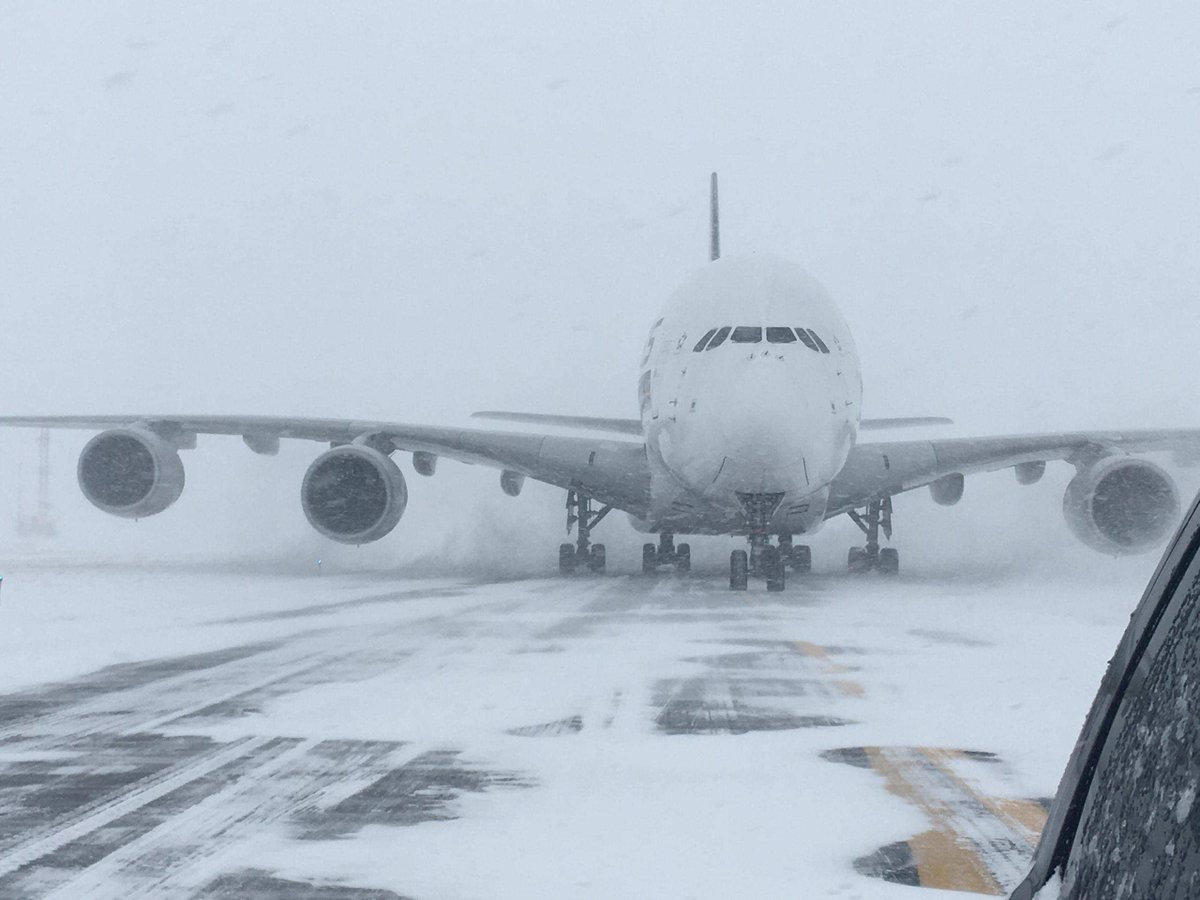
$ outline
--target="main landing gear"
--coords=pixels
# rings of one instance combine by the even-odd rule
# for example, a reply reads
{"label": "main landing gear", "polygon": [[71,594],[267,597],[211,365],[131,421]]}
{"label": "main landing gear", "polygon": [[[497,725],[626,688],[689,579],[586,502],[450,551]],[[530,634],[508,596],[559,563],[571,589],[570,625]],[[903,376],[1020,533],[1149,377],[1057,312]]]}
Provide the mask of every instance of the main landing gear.
{"label": "main landing gear", "polygon": [[575,490],[569,490],[567,497],[567,531],[569,535],[573,526],[577,526],[576,544],[566,543],[561,544],[559,550],[559,568],[561,574],[572,574],[580,567],[585,567],[594,573],[603,573],[606,566],[606,550],[603,544],[590,544],[590,535],[593,528],[611,511],[612,507],[606,505],[597,511],[593,511],[591,498]]}
{"label": "main landing gear", "polygon": [[643,545],[642,569],[644,573],[651,573],[656,572],[660,566],[673,566],[676,574],[685,574],[690,571],[690,545],[686,543],[675,544],[673,534],[665,532],[659,535],[659,542],[657,546],[651,542]]}
{"label": "main landing gear", "polygon": [[885,538],[890,540],[892,533],[892,502],[890,497],[886,497],[881,500],[872,501],[863,513],[851,510],[848,515],[864,533],[867,539],[865,547],[853,547],[848,552],[848,571],[853,574],[862,574],[875,569],[886,575],[896,575],[899,571],[899,557],[898,550],[890,547],[879,548],[879,534],[882,529]]}

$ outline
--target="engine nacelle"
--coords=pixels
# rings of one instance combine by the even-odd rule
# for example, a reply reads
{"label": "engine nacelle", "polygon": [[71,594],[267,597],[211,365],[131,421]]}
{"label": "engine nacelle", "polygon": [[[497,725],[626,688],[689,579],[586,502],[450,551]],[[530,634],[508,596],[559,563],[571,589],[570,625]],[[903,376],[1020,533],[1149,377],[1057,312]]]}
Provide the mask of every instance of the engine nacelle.
{"label": "engine nacelle", "polygon": [[931,495],[935,503],[945,506],[949,506],[957,504],[963,496],[965,482],[963,474],[954,473],[938,479],[929,485]]}
{"label": "engine nacelle", "polygon": [[303,510],[310,524],[321,534],[339,542],[358,545],[382,539],[396,526],[406,507],[408,497],[406,483],[400,470],[389,456],[366,444],[349,444],[330,449],[312,462],[304,477],[301,492]]}
{"label": "engine nacelle", "polygon": [[412,454],[412,459],[415,471],[422,476],[430,477],[434,475],[437,467],[438,457],[432,453],[421,451],[417,451]]}
{"label": "engine nacelle", "polygon": [[500,482],[503,492],[510,497],[516,497],[521,493],[526,477],[522,474],[508,470],[502,470],[500,478]]}
{"label": "engine nacelle", "polygon": [[1180,512],[1179,494],[1171,476],[1160,467],[1148,461],[1127,456],[1114,455],[1103,458],[1077,474],[1067,486],[1063,503],[1064,515],[1073,534],[1092,549],[1114,556],[1138,553],[1158,546],[1177,523]]}
{"label": "engine nacelle", "polygon": [[1021,485],[1028,486],[1036,483],[1042,479],[1046,469],[1046,463],[1043,461],[1032,461],[1018,464],[1014,467],[1014,471],[1017,482]]}
{"label": "engine nacelle", "polygon": [[134,426],[111,429],[95,436],[86,444],[80,455],[77,467],[77,479],[82,492],[89,502],[106,513],[127,518],[141,518],[162,512],[180,498],[185,482],[184,469],[176,446],[148,429]]}

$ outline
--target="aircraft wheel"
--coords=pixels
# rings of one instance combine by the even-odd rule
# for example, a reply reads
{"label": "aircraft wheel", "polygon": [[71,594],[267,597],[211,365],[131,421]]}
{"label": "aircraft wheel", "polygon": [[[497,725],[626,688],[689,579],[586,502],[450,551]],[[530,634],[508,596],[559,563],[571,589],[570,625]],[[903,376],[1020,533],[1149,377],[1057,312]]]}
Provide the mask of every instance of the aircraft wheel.
{"label": "aircraft wheel", "polygon": [[690,570],[690,545],[687,543],[682,543],[676,546],[675,567],[675,571],[679,574],[687,574]]}
{"label": "aircraft wheel", "polygon": [[769,546],[764,549],[761,562],[766,579],[767,590],[771,592],[783,591],[786,585],[785,566],[780,554],[778,548]]}
{"label": "aircraft wheel", "polygon": [[870,570],[870,561],[865,548],[858,547],[854,547],[849,549],[848,558],[848,571],[852,574],[864,574]]}
{"label": "aircraft wheel", "polygon": [[604,544],[596,544],[591,547],[590,559],[588,564],[591,571],[598,573],[604,573],[606,568],[606,549]]}
{"label": "aircraft wheel", "polygon": [[793,570],[799,573],[807,573],[811,572],[812,565],[811,548],[807,545],[799,545],[792,548],[789,561]]}
{"label": "aircraft wheel", "polygon": [[731,553],[730,562],[730,590],[745,591],[748,587],[749,568],[747,551],[737,550]]}
{"label": "aircraft wheel", "polygon": [[575,570],[577,562],[576,554],[574,545],[567,543],[562,543],[559,549],[559,568],[560,574],[566,575],[573,574]]}
{"label": "aircraft wheel", "polygon": [[899,572],[899,558],[898,549],[889,547],[880,549],[878,566],[881,573],[885,575],[897,575]]}
{"label": "aircraft wheel", "polygon": [[643,573],[654,573],[657,569],[657,551],[655,545],[651,543],[647,543],[643,545],[642,560],[642,567]]}

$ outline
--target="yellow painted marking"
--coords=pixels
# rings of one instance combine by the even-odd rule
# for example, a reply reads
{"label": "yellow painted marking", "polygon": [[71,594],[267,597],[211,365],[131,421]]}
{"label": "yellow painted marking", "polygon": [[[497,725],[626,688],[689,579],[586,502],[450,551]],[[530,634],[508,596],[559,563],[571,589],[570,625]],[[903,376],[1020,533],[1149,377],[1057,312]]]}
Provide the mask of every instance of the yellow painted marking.
{"label": "yellow painted marking", "polygon": [[865,693],[863,686],[857,682],[852,680],[838,680],[833,682],[837,689],[845,696],[859,698],[863,697]]}
{"label": "yellow painted marking", "polygon": [[924,748],[921,752],[934,763],[966,792],[977,799],[989,810],[1013,830],[1023,832],[1031,844],[1036,844],[1045,825],[1047,814],[1046,810],[1035,801],[1022,798],[1000,798],[983,795],[956,774],[949,766],[949,760],[967,760],[971,757],[961,750],[940,748]]}
{"label": "yellow painted marking", "polygon": [[945,829],[933,829],[909,839],[908,844],[917,867],[919,883],[923,886],[948,890],[967,891],[983,894],[1002,895],[1008,892],[1003,891],[979,858],[969,846],[965,846],[952,831]]}
{"label": "yellow painted marking", "polygon": [[799,652],[824,664],[828,672],[834,673],[851,671],[851,669],[834,661],[827,648],[807,641],[794,641],[793,644]]}
{"label": "yellow painted marking", "polygon": [[[821,664],[825,673],[830,674],[838,674],[852,671],[852,669],[836,662],[832,657],[827,648],[808,641],[793,641],[792,643],[796,650],[805,656]],[[843,695],[849,697],[861,698],[866,694],[862,685],[853,679],[838,679],[833,682],[834,687]]]}
{"label": "yellow painted marking", "polygon": [[[896,761],[882,748],[865,748],[873,769],[883,775],[887,789],[892,793],[916,805],[927,815],[934,827],[908,841],[921,885],[935,888],[1001,895],[1005,893],[983,861],[972,843],[955,832],[953,825],[954,812],[944,803],[924,793],[919,785],[909,778],[908,767],[901,761]],[[928,757],[936,763],[936,750]]]}
{"label": "yellow painted marking", "polygon": [[983,802],[1001,818],[1026,833],[1031,844],[1036,844],[1045,826],[1048,812],[1037,802],[1025,799],[1003,798],[993,798],[983,797]]}

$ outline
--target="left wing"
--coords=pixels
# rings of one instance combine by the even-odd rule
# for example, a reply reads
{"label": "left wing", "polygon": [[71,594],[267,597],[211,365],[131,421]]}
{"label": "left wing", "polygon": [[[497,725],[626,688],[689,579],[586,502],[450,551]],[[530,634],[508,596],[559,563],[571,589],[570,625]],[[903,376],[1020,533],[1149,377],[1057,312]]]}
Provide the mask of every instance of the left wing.
{"label": "left wing", "polygon": [[273,453],[281,438],[344,444],[364,437],[387,443],[388,448],[432,455],[506,470],[563,488],[578,490],[599,501],[638,515],[645,515],[649,501],[649,473],[644,444],[625,441],[426,426],[381,421],[275,417],[237,416],[114,415],[84,416],[0,417],[0,426],[101,430],[134,427],[149,431],[179,447],[191,447],[197,434],[239,435],[256,452]]}
{"label": "left wing", "polygon": [[870,443],[855,445],[846,464],[832,485],[827,517],[838,515],[880,499],[953,477],[1022,466],[1030,473],[1030,480],[1036,480],[1037,464],[1063,459],[1083,470],[1112,455],[1173,450],[1182,460],[1200,462],[1200,429],[1161,429],[1096,432],[1075,432],[1052,434]]}

